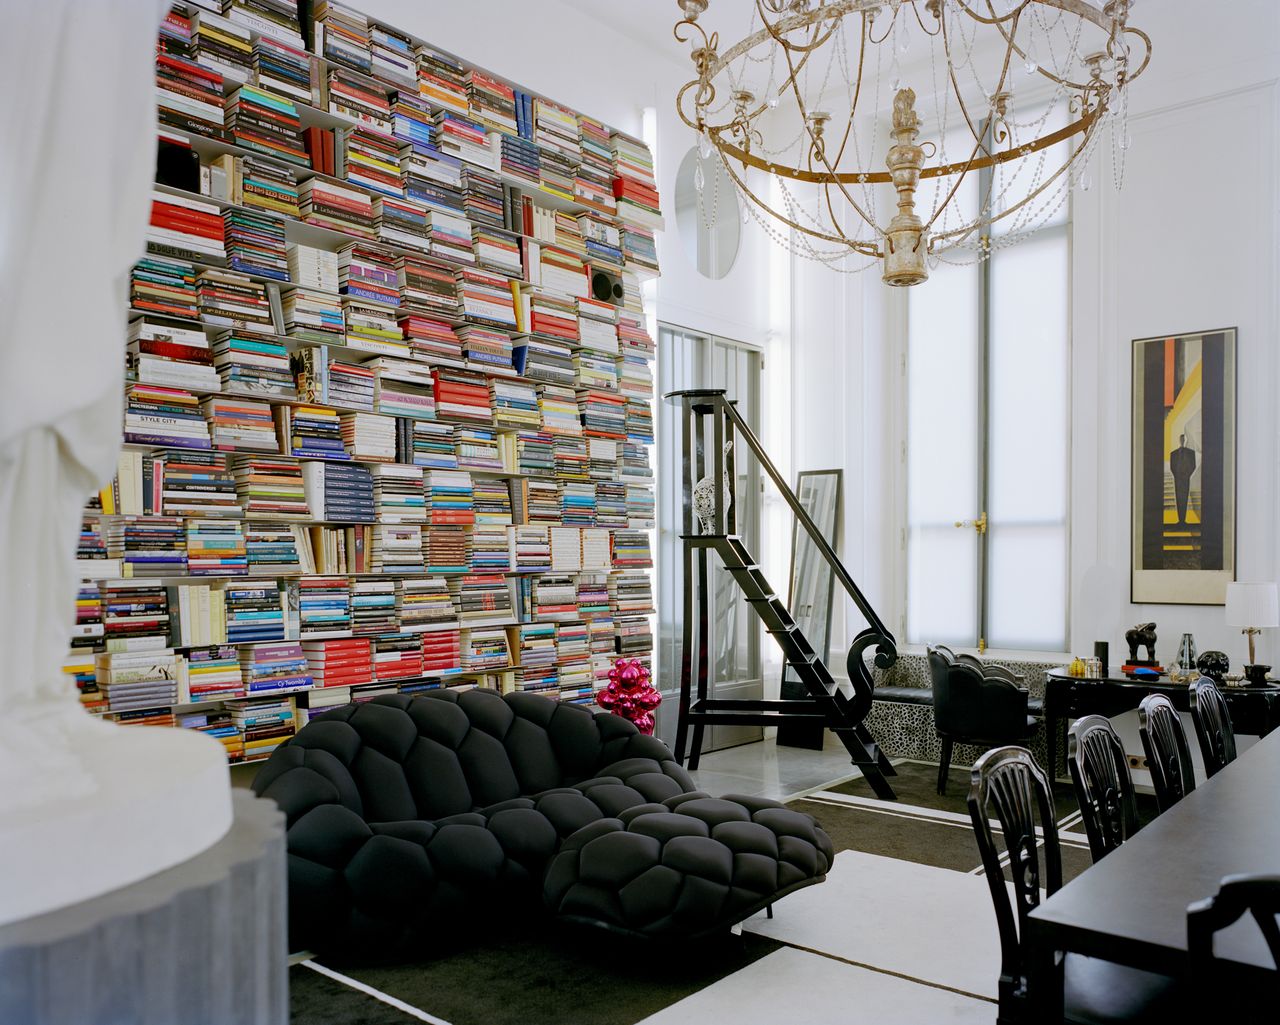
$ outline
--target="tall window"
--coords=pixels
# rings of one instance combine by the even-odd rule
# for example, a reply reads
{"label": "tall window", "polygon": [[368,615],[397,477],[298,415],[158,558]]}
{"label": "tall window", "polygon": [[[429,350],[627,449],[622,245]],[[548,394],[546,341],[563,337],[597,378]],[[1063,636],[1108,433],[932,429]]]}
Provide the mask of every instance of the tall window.
{"label": "tall window", "polygon": [[[907,412],[907,637],[909,642],[1062,651],[1067,638],[1068,314],[1068,228],[1065,202],[1053,224],[1014,246],[994,249],[988,262],[968,266],[943,265],[931,271],[928,283],[910,290],[908,302]],[[996,178],[994,192],[1012,203],[1022,186]],[[970,201],[987,192],[989,177],[972,182]]]}

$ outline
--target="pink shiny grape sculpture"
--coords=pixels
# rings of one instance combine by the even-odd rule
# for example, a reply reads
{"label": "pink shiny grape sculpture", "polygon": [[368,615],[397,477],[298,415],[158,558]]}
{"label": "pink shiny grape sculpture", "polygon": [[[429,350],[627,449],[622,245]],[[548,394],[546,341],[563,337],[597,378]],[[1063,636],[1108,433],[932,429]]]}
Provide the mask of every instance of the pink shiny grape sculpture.
{"label": "pink shiny grape sculpture", "polygon": [[632,722],[642,734],[652,735],[655,727],[653,711],[661,703],[661,694],[650,685],[650,672],[638,659],[618,659],[609,672],[609,683],[596,693],[596,701],[603,708]]}

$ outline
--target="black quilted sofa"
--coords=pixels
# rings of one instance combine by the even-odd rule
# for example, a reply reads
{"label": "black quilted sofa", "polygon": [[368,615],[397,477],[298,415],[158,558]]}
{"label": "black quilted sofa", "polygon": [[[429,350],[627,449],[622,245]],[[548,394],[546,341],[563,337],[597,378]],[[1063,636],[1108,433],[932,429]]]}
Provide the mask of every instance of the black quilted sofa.
{"label": "black quilted sofa", "polygon": [[823,880],[834,856],[831,841],[811,817],[768,800],[748,797],[711,798],[694,790],[691,779],[663,744],[616,716],[527,694],[505,695],[479,690],[432,692],[424,697],[389,696],[323,713],[274,752],[253,782],[255,793],[275,800],[287,816],[290,949],[369,951],[403,947],[481,911],[541,903],[560,918],[634,935],[694,937],[725,929],[793,890]]}

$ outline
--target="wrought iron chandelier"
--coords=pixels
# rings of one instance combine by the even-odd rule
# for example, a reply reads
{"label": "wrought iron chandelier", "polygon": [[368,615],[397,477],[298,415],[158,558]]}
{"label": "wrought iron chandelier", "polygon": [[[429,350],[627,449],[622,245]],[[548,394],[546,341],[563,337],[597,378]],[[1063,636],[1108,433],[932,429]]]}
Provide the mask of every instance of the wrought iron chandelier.
{"label": "wrought iron chandelier", "polygon": [[1123,174],[1128,88],[1150,62],[1151,39],[1128,22],[1132,0],[756,0],[748,35],[722,51],[717,33],[699,23],[709,0],[677,0],[684,16],[673,28],[677,41],[690,43],[696,77],[683,86],[675,99],[679,115],[700,137],[695,183],[704,215],[714,220],[718,196],[705,196],[703,163],[722,166],[747,213],[790,250],[848,271],[879,265],[888,285],[914,285],[927,280],[930,262],[983,260],[993,247],[1012,244],[1046,223],[1065,202],[1071,187],[1089,188],[1089,161],[1104,127],[1110,125],[1117,187]]}

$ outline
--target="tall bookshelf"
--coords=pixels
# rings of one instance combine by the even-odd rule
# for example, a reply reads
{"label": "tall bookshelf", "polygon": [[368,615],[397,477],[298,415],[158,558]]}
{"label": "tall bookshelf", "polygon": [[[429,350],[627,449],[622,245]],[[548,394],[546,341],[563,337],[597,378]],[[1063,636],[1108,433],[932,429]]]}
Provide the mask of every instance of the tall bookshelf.
{"label": "tall bookshelf", "polygon": [[481,685],[589,703],[618,656],[652,661],[653,341],[647,329],[640,282],[658,273],[653,236],[662,224],[650,153],[640,141],[338,3],[213,0],[173,5],[156,44],[160,148],[146,257],[134,268],[130,289],[124,440],[116,479],[85,507],[76,631],[65,666],[89,711],[118,722],[200,729],[222,741],[233,764],[261,760],[316,713],[381,694]]}

